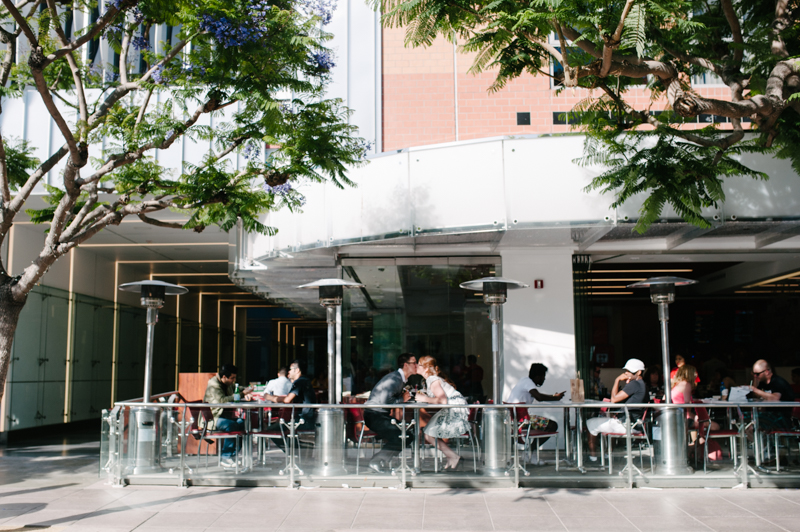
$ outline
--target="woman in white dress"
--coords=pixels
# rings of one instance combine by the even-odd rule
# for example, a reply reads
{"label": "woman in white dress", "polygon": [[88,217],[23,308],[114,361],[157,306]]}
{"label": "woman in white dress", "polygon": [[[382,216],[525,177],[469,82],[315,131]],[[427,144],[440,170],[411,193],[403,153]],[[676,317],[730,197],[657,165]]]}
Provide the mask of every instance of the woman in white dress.
{"label": "woman in white dress", "polygon": [[[444,469],[456,469],[460,458],[443,440],[460,436],[469,431],[468,408],[450,408],[439,410],[430,420],[424,429],[425,439],[430,444],[436,443],[447,459]],[[424,356],[419,359],[416,372],[426,378],[426,393],[416,393],[416,401],[432,404],[467,404],[467,402],[451,383],[441,377],[436,360],[429,356]]]}

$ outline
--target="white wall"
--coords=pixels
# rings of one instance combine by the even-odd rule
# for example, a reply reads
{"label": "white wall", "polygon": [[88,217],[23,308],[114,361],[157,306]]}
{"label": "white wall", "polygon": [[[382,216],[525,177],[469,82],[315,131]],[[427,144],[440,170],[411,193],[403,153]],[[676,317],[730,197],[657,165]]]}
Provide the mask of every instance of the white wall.
{"label": "white wall", "polygon": [[[503,309],[504,359],[503,398],[505,399],[519,380],[527,376],[530,365],[535,362],[544,364],[549,370],[541,392],[548,394],[566,391],[569,398],[569,380],[576,375],[572,277],[572,250],[561,248],[541,249],[509,250],[502,252],[502,277],[530,284],[531,288],[509,291],[508,300]],[[562,409],[543,410],[541,414],[558,421],[559,429],[563,434]],[[535,279],[544,280],[544,289],[533,289]],[[551,440],[547,446],[552,447]]]}

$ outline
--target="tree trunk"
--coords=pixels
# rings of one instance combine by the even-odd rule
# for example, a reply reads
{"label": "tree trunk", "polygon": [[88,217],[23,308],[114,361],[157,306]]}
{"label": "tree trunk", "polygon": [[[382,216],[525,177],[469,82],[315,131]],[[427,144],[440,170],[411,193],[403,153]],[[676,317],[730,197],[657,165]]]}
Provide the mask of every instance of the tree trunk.
{"label": "tree trunk", "polygon": [[5,383],[7,378],[11,360],[11,349],[20,314],[25,304],[27,297],[21,302],[14,299],[12,292],[12,278],[5,275],[0,278],[0,400],[2,399],[5,389]]}

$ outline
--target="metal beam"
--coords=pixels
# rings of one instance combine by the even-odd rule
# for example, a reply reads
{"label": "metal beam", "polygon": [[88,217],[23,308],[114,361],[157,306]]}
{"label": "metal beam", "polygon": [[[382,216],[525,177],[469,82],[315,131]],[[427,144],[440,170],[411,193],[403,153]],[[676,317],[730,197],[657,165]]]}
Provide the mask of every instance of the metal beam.
{"label": "metal beam", "polygon": [[692,287],[692,292],[698,295],[706,295],[756,284],[800,271],[800,260],[796,259],[781,260],[764,262],[744,262],[705,276],[699,280],[698,284]]}
{"label": "metal beam", "polygon": [[791,230],[800,226],[800,222],[793,221],[791,222],[783,222],[768,230],[754,236],[754,249],[760,249],[772,244],[798,235],[788,232]]}
{"label": "metal beam", "polygon": [[692,240],[712,231],[714,228],[709,229],[696,227],[697,226],[689,225],[674,232],[666,237],[666,250],[671,250]]}
{"label": "metal beam", "polygon": [[578,250],[579,254],[585,251],[613,229],[616,225],[610,224],[592,228],[587,233],[585,237],[580,240]]}

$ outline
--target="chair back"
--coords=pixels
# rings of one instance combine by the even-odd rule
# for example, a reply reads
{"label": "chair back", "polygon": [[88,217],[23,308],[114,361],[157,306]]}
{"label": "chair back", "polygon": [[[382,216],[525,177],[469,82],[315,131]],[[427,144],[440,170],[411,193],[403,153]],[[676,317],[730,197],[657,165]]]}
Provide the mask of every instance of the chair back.
{"label": "chair back", "polygon": [[[519,423],[525,422],[529,420],[530,416],[527,407],[514,407],[513,410],[515,418]],[[504,402],[503,404],[511,405],[524,404],[526,403],[508,403]]]}
{"label": "chair back", "polygon": [[345,414],[346,434],[347,438],[357,443],[361,427],[364,423],[364,419],[363,410],[359,408],[349,407],[345,407],[344,410]]}
{"label": "chair back", "polygon": [[710,421],[710,417],[707,407],[695,406],[694,408],[697,415],[697,420],[699,424],[706,423]]}

